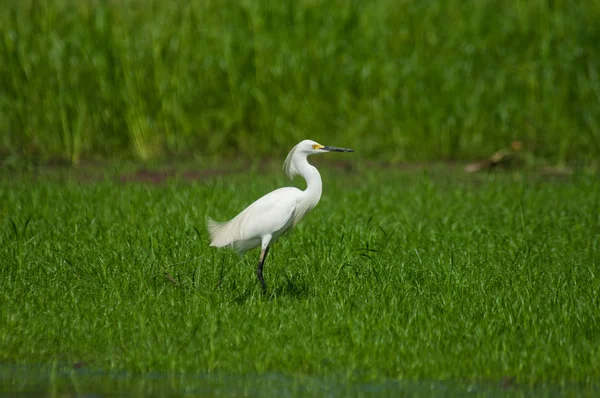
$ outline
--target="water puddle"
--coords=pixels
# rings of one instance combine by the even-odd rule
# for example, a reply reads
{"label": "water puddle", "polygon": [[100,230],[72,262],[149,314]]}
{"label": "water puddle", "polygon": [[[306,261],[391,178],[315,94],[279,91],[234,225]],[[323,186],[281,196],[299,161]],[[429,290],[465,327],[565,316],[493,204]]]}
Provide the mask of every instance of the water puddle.
{"label": "water puddle", "polygon": [[109,372],[89,369],[83,366],[31,366],[0,364],[0,397],[83,397],[87,398],[118,397],[214,397],[221,396],[268,397],[292,397],[301,396],[324,397],[372,396],[443,397],[470,396],[500,397],[507,396],[521,397],[600,396],[600,386],[570,384],[561,386],[546,384],[527,386],[517,384],[511,378],[495,382],[429,381],[399,381],[393,380],[365,383],[347,383],[340,379],[311,376],[291,376],[273,373],[252,375],[216,374],[174,375],[158,373],[151,373],[143,376],[120,372]]}

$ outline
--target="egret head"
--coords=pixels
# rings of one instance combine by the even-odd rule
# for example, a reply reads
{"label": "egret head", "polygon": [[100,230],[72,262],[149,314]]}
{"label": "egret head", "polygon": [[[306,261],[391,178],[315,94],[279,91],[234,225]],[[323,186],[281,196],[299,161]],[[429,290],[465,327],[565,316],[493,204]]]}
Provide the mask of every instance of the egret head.
{"label": "egret head", "polygon": [[296,163],[297,160],[304,159],[308,156],[315,154],[331,152],[353,152],[353,150],[349,149],[322,145],[312,140],[303,140],[292,149],[288,155],[284,163],[284,170],[290,179],[298,174]]}

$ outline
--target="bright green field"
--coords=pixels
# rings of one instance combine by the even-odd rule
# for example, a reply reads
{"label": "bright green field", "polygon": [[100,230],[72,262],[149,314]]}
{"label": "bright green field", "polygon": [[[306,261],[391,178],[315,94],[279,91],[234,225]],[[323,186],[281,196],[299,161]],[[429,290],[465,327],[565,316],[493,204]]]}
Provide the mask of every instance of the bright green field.
{"label": "bright green field", "polygon": [[85,367],[145,374],[160,373],[173,380],[188,374],[247,375],[279,374],[283,376],[334,378],[352,383],[388,380],[481,380],[496,383],[504,377],[516,377],[518,384],[577,382],[590,387],[600,379],[600,183],[595,175],[577,175],[556,179],[521,172],[466,176],[457,171],[384,170],[360,167],[350,172],[337,171],[320,161],[324,183],[323,200],[290,236],[283,237],[273,248],[264,270],[270,293],[264,297],[255,276],[256,250],[242,260],[233,253],[209,248],[204,221],[206,214],[226,220],[262,194],[287,183],[280,171],[250,172],[189,182],[180,177],[158,185],[120,181],[110,172],[104,181],[94,183],[63,174],[41,177],[33,174],[7,175],[0,181],[1,242],[0,253],[0,363],[35,365],[86,363]]}

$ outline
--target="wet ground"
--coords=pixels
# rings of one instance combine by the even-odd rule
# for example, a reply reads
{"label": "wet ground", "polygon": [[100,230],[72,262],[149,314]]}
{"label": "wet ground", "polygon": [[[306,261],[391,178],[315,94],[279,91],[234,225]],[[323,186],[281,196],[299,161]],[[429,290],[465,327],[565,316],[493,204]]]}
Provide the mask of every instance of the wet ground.
{"label": "wet ground", "polygon": [[[165,162],[154,165],[145,165],[138,163],[123,163],[83,162],[77,166],[62,164],[11,164],[0,161],[0,180],[10,180],[17,178],[68,180],[83,183],[91,183],[109,180],[125,183],[161,184],[171,181],[179,181],[188,183],[211,180],[218,177],[248,173],[262,174],[281,173],[281,161],[274,159],[263,159],[253,162],[242,160],[202,165],[176,162]],[[399,171],[417,173],[429,172],[450,177],[454,180],[462,179],[476,183],[492,172],[522,172],[534,178],[549,180],[567,181],[575,173],[597,173],[596,167],[574,169],[566,167],[553,167],[538,165],[524,167],[523,162],[493,163],[487,160],[472,163],[453,161],[398,163],[367,161],[333,161],[317,158],[313,162],[319,169],[341,175],[356,175],[369,171],[390,172]]]}

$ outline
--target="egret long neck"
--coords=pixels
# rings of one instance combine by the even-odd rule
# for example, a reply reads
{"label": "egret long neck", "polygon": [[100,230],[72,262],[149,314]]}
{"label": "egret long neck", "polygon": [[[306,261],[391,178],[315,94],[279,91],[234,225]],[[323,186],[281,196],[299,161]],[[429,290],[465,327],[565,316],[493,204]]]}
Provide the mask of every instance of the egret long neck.
{"label": "egret long neck", "polygon": [[299,173],[306,181],[307,185],[305,192],[305,196],[303,200],[307,206],[307,207],[312,208],[319,202],[322,192],[322,182],[320,174],[316,168],[308,163],[307,159],[305,158],[299,160],[296,166]]}

